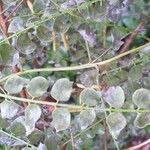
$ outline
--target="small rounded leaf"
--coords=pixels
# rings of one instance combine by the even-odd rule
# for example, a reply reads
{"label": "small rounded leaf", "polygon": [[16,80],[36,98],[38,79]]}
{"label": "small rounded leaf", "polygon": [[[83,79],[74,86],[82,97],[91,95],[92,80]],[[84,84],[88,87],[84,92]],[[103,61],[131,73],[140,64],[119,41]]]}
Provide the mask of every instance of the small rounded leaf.
{"label": "small rounded leaf", "polygon": [[56,130],[56,132],[58,132],[64,130],[65,130],[70,126],[71,116],[70,112],[66,109],[64,108],[61,108],[54,110],[52,114],[52,118],[53,118],[52,124]]}
{"label": "small rounded leaf", "polygon": [[5,64],[5,65],[9,63],[12,56],[11,57],[13,49],[9,44],[5,43],[4,43],[0,45],[0,64]]}
{"label": "small rounded leaf", "polygon": [[22,123],[18,122],[13,122],[9,128],[9,131],[15,135],[17,137],[21,137],[25,136],[26,131],[25,127]]}
{"label": "small rounded leaf", "polygon": [[36,30],[36,34],[39,39],[44,42],[49,42],[51,39],[51,31],[46,27],[42,25],[40,26],[38,26]]}
{"label": "small rounded leaf", "polygon": [[51,96],[58,101],[68,101],[71,95],[72,89],[72,84],[74,83],[70,82],[67,78],[63,78],[58,80],[57,80],[53,86],[51,90]]}
{"label": "small rounded leaf", "polygon": [[23,78],[16,75],[14,75],[8,79],[5,83],[4,85],[4,89],[9,93],[12,94],[16,94],[20,92],[23,88],[26,84],[27,86],[27,83],[30,81],[27,79]]}
{"label": "small rounded leaf", "polygon": [[31,41],[27,33],[23,33],[18,36],[16,44],[17,44],[17,49],[22,53],[27,55],[32,53],[36,48],[36,44]]}
{"label": "small rounded leaf", "polygon": [[139,113],[134,121],[134,125],[139,128],[143,128],[147,126],[148,125],[150,125],[150,113],[141,113],[140,115]]}
{"label": "small rounded leaf", "polygon": [[16,115],[19,109],[19,105],[12,101],[5,100],[5,102],[4,100],[1,104],[0,102],[1,114],[2,118],[5,118],[10,119]]}
{"label": "small rounded leaf", "polygon": [[87,128],[87,127],[93,123],[96,117],[96,114],[94,110],[92,108],[91,110],[87,110],[83,111],[79,114],[78,123],[80,127],[81,130],[83,130]]}
{"label": "small rounded leaf", "polygon": [[15,33],[24,29],[23,25],[23,21],[21,17],[14,17],[12,21],[10,23],[8,28],[8,32],[11,33]]}
{"label": "small rounded leaf", "polygon": [[123,103],[124,105],[125,95],[123,89],[119,86],[114,87],[113,85],[112,87],[108,88],[109,89],[105,92],[103,92],[103,98],[109,105],[113,107],[118,108],[122,107]]}
{"label": "small rounded leaf", "polygon": [[96,105],[99,100],[100,102],[100,98],[96,91],[93,89],[87,88],[83,90],[80,94],[80,102],[85,103],[87,105],[91,106],[95,106]]}
{"label": "small rounded leaf", "polygon": [[129,72],[128,76],[132,81],[139,80],[142,76],[142,68],[144,68],[140,65],[136,65],[132,67]]}
{"label": "small rounded leaf", "polygon": [[48,81],[43,77],[39,76],[34,78],[33,78],[27,86],[27,92],[28,92],[30,96],[34,97],[38,97],[42,96],[46,91],[47,93],[48,85],[49,87]]}
{"label": "small rounded leaf", "polygon": [[133,103],[139,108],[146,108],[150,109],[150,90],[143,88],[141,88],[137,90],[133,93],[132,98]]}
{"label": "small rounded leaf", "polygon": [[108,115],[107,119],[107,123],[109,127],[111,133],[114,137],[116,140],[119,135],[122,129],[124,129],[125,125],[126,127],[127,122],[125,117],[120,113],[110,113],[112,114]]}
{"label": "small rounded leaf", "polygon": [[35,127],[35,123],[37,122],[41,115],[41,110],[39,106],[35,104],[31,104],[27,106],[25,110],[25,120],[26,134],[29,135],[33,130],[34,132]]}

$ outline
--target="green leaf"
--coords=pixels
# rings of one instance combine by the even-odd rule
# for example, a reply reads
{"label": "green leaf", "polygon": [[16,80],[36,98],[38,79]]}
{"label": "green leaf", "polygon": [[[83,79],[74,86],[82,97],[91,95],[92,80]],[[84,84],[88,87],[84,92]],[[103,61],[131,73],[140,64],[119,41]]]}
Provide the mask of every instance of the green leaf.
{"label": "green leaf", "polygon": [[29,137],[27,137],[31,144],[36,145],[44,138],[43,136],[43,132],[37,129],[36,129],[29,135],[27,136]]}
{"label": "green leaf", "polygon": [[5,64],[9,63],[9,61],[10,61],[13,49],[9,44],[5,43],[4,43],[0,45],[0,64],[2,64],[7,65]]}
{"label": "green leaf", "polygon": [[38,26],[36,30],[36,34],[39,39],[44,42],[48,42],[51,41],[52,35],[51,31],[46,27],[42,25],[40,26]]}
{"label": "green leaf", "polygon": [[37,122],[40,117],[42,112],[41,111],[40,107],[38,105],[34,104],[31,104],[27,106],[25,110],[25,121],[26,133],[27,135],[31,134],[32,130],[33,132],[35,128],[35,123]]}
{"label": "green leaf", "polygon": [[51,96],[58,101],[68,101],[71,95],[72,89],[72,84],[74,83],[70,82],[67,78],[63,78],[58,80],[57,80],[53,86],[51,90]]}
{"label": "green leaf", "polygon": [[47,150],[46,146],[45,145],[45,144],[40,143],[37,149],[38,150]]}
{"label": "green leaf", "polygon": [[30,96],[34,97],[38,97],[42,96],[46,91],[47,93],[48,85],[49,87],[48,81],[44,78],[40,76],[33,78],[27,86],[27,92],[28,92]]}
{"label": "green leaf", "polygon": [[127,123],[126,118],[120,113],[114,113],[116,112],[109,114],[107,118],[106,118],[108,126],[109,126],[109,129],[111,133],[114,137],[116,140],[119,135],[122,129],[124,129]]}
{"label": "green leaf", "polygon": [[129,77],[132,81],[139,80],[142,76],[142,66],[140,65],[135,65],[137,66],[133,66],[130,70],[128,75]]}
{"label": "green leaf", "polygon": [[52,128],[47,128],[45,131],[45,138],[44,143],[47,149],[48,150],[54,150],[58,149],[59,144],[60,146],[61,140],[59,136],[56,132],[54,132]]}
{"label": "green leaf", "polygon": [[141,88],[137,90],[133,93],[132,98],[133,103],[139,108],[146,108],[150,109],[150,90],[143,88]]}
{"label": "green leaf", "polygon": [[63,108],[61,108],[54,110],[52,113],[52,117],[53,119],[52,124],[56,130],[56,132],[63,131],[61,130],[66,130],[70,125],[71,115],[69,111],[67,109]]}
{"label": "green leaf", "polygon": [[97,103],[98,102],[100,101],[100,97],[99,96],[95,90],[90,88],[87,88],[83,90],[80,94],[80,102],[85,103],[87,105],[91,106],[95,106]]}
{"label": "green leaf", "polygon": [[141,52],[146,54],[150,53],[150,46],[147,46],[143,48],[142,47]]}
{"label": "green leaf", "polygon": [[79,125],[81,130],[83,130],[87,128],[87,127],[93,123],[96,117],[96,114],[94,110],[92,109],[90,110],[86,110],[82,111],[79,115],[78,122]]}
{"label": "green leaf", "polygon": [[1,117],[1,114],[0,116],[0,129],[8,127],[7,126],[7,124],[6,120]]}
{"label": "green leaf", "polygon": [[16,45],[18,50],[22,53],[27,55],[30,54],[35,51],[36,47],[36,44],[31,41],[28,35],[28,33],[23,33],[19,35],[17,39]]}
{"label": "green leaf", "polygon": [[108,89],[107,91],[103,92],[103,99],[111,106],[117,108],[119,108],[123,106],[125,98],[125,95],[123,90],[120,86],[116,86],[116,87],[113,86],[109,88]]}
{"label": "green leaf", "polygon": [[5,118],[10,119],[14,117],[17,113],[19,109],[19,105],[12,101],[4,100],[1,104],[0,102],[1,114],[2,118]]}
{"label": "green leaf", "polygon": [[20,122],[15,122],[17,121],[13,122],[9,128],[9,130],[12,134],[13,132],[13,136],[14,135],[17,137],[21,137],[25,136],[26,131],[25,126]]}
{"label": "green leaf", "polygon": [[46,7],[45,2],[44,4],[44,0],[34,0],[33,7],[34,12],[37,13],[45,9]]}
{"label": "green leaf", "polygon": [[29,81],[28,79],[23,78],[16,75],[13,75],[13,76],[6,80],[5,84],[4,85],[4,89],[10,94],[16,94],[20,92],[23,88]]}
{"label": "green leaf", "polygon": [[23,25],[23,21],[21,17],[14,17],[12,21],[10,23],[8,29],[8,33],[15,33],[19,31],[24,29]]}
{"label": "green leaf", "polygon": [[139,128],[143,128],[147,126],[148,125],[150,125],[150,113],[141,113],[140,115],[139,113],[134,121],[134,125]]}

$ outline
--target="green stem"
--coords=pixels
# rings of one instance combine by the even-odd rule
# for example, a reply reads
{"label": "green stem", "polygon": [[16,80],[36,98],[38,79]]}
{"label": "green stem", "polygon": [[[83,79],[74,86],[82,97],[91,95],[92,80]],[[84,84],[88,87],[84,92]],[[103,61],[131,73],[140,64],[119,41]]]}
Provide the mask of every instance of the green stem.
{"label": "green stem", "polygon": [[[77,66],[62,67],[54,68],[45,68],[33,69],[27,70],[20,72],[16,73],[16,75],[21,75],[30,73],[39,72],[49,72],[56,71],[54,72],[59,71],[67,71],[78,70],[91,68],[95,68],[95,66],[102,66],[117,60],[123,57],[132,53],[134,53],[148,46],[150,46],[150,43],[147,43],[147,44],[140,46],[129,51],[123,53],[114,57],[100,62],[94,63],[89,63]],[[5,77],[0,80],[0,82],[2,82],[6,80],[13,75],[9,75]]]}
{"label": "green stem", "polygon": [[0,132],[16,140],[21,142],[27,146],[29,146],[35,149],[37,149],[35,146],[28,143],[23,140],[18,138],[13,135],[6,132],[2,130],[0,130]]}
{"label": "green stem", "polygon": [[[84,110],[92,109],[95,107],[88,107],[81,105],[77,105],[63,104],[55,102],[40,101],[38,100],[29,99],[17,97],[9,95],[7,95],[0,93],[0,97],[6,98],[17,101],[27,102],[39,104],[46,105],[61,107],[64,107],[71,110],[76,110],[76,112],[78,112]],[[104,109],[100,109],[103,113],[104,111],[109,112],[121,112],[136,113],[150,113],[150,109],[148,110],[144,109],[146,110],[132,109],[120,109],[116,108],[118,109],[112,108],[106,108]]]}

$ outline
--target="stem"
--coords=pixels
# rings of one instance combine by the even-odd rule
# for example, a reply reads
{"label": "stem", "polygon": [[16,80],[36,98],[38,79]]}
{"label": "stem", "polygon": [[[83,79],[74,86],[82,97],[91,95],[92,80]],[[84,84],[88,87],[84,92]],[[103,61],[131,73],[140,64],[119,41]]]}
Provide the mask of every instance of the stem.
{"label": "stem", "polygon": [[[59,71],[67,71],[78,70],[82,69],[95,68],[96,66],[100,66],[110,63],[123,57],[132,53],[134,53],[148,46],[150,46],[150,43],[147,43],[147,44],[140,46],[131,50],[118,55],[114,57],[100,62],[94,63],[89,63],[78,66],[63,67],[53,68],[45,68],[33,69],[27,70],[20,72],[16,73],[16,75],[21,75],[30,73],[41,72],[49,72],[56,71],[54,72]],[[6,80],[13,75],[9,75],[5,77],[0,80],[0,82],[2,82]]]}
{"label": "stem", "polygon": [[31,148],[37,149],[35,146],[28,143],[23,140],[20,139],[14,136],[13,135],[6,132],[2,130],[0,130],[0,132],[14,139],[23,143],[28,146],[33,147]]}
{"label": "stem", "polygon": [[135,150],[139,149],[144,146],[150,143],[150,139],[146,140],[145,142],[141,143],[138,145],[125,149],[126,150]]}
{"label": "stem", "polygon": [[[9,95],[7,95],[0,93],[0,97],[11,99],[17,101],[27,102],[39,104],[46,105],[61,107],[64,107],[72,111],[73,112],[78,112],[89,109],[93,109],[95,107],[86,107],[85,105],[85,107],[82,105],[77,105],[63,104],[55,102],[40,101],[38,100],[29,99],[17,97]],[[106,109],[101,109],[102,113],[103,111],[110,112],[121,112],[136,113],[149,113],[150,111],[150,110],[146,110],[132,109],[122,109],[108,108],[104,108]]]}

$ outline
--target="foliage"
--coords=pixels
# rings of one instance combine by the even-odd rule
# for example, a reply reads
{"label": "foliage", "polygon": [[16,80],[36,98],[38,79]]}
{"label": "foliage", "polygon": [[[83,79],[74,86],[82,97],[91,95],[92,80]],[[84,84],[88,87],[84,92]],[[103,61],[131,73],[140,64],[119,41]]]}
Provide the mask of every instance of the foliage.
{"label": "foliage", "polygon": [[0,26],[1,30],[0,35],[0,144],[8,149],[38,150],[77,149],[86,149],[93,150],[97,144],[99,149],[122,149],[129,146],[130,137],[139,136],[147,136],[150,131],[150,64],[150,28],[149,24],[150,2],[146,0],[133,1],[123,0],[29,0],[22,1],[20,0],[0,0]]}

